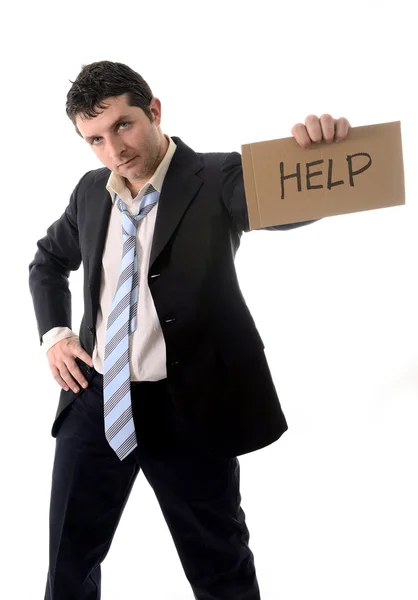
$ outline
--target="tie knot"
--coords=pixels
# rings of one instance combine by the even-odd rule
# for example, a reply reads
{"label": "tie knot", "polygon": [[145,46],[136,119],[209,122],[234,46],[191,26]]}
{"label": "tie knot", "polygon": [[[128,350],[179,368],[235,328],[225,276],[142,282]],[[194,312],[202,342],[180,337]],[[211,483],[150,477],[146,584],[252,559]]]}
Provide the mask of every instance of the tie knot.
{"label": "tie knot", "polygon": [[121,198],[117,195],[117,206],[122,214],[122,227],[124,235],[134,235],[138,224],[151,210],[158,201],[160,193],[150,184],[149,184],[140,203],[138,213],[136,214],[130,214],[125,204]]}

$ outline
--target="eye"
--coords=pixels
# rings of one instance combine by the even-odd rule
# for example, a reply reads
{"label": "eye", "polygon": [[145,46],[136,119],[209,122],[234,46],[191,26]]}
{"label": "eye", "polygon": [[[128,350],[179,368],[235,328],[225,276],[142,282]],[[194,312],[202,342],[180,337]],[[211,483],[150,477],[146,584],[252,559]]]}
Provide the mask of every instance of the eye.
{"label": "eye", "polygon": [[[97,145],[97,143],[95,143],[95,140],[101,140],[101,138],[99,137],[94,137],[90,143],[92,145]],[[118,128],[119,127],[123,125],[128,125],[131,123],[127,122],[121,122],[118,124]]]}

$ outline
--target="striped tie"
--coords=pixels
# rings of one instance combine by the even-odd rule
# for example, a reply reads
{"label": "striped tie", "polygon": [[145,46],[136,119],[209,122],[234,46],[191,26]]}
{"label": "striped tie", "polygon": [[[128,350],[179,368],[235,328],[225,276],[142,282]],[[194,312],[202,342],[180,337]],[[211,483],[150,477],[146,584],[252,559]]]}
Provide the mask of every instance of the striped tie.
{"label": "striped tie", "polygon": [[158,201],[159,194],[150,183],[141,202],[138,215],[130,215],[124,202],[117,195],[117,205],[122,214],[122,226],[123,246],[120,273],[117,289],[114,297],[107,324],[103,382],[105,432],[106,438],[121,461],[137,446],[137,441],[133,419],[131,399],[131,385],[129,361],[129,335],[136,330],[136,317],[138,297],[138,268],[136,250],[136,229],[139,221],[147,215]]}

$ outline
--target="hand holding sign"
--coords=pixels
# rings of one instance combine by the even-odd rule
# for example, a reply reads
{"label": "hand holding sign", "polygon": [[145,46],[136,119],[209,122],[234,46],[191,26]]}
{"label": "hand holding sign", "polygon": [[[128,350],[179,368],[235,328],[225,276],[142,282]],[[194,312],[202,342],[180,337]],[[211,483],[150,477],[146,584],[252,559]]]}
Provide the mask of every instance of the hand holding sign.
{"label": "hand holding sign", "polygon": [[309,148],[312,143],[318,143],[323,141],[327,143],[338,142],[343,141],[346,137],[350,128],[350,124],[346,118],[334,119],[330,114],[324,114],[319,118],[315,115],[309,115],[305,120],[305,125],[301,123],[295,124],[291,131],[298,144],[305,149]]}
{"label": "hand holding sign", "polygon": [[313,220],[328,216],[405,204],[404,179],[400,121],[352,128],[346,118],[335,120],[329,114],[318,117],[311,115],[305,120],[305,125],[297,124],[292,129],[293,137],[242,145],[242,160],[246,200],[248,209],[250,230]]}

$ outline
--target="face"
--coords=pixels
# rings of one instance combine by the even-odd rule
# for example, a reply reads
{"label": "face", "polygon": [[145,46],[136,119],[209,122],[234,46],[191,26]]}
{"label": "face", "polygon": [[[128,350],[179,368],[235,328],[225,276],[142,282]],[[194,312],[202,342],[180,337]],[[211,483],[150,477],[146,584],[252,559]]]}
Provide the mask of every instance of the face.
{"label": "face", "polygon": [[152,99],[150,107],[154,120],[152,124],[142,109],[128,105],[126,95],[107,98],[104,102],[107,106],[97,117],[83,119],[79,114],[76,118],[76,124],[83,137],[93,150],[100,161],[108,168],[121,176],[126,178],[131,190],[139,190],[155,171],[166,151],[168,143],[160,128],[161,116],[161,102],[156,98]]}

